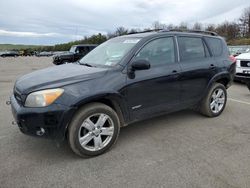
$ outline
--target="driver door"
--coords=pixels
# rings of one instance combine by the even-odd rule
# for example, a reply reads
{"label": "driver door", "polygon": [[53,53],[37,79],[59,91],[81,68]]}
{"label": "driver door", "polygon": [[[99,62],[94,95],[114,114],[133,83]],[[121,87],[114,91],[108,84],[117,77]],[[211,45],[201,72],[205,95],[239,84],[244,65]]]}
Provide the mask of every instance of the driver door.
{"label": "driver door", "polygon": [[132,120],[141,119],[170,111],[178,107],[180,99],[180,84],[179,79],[180,67],[176,60],[176,52],[174,38],[172,37],[166,37],[162,38],[159,38],[152,40],[145,45],[137,54],[132,60],[132,61],[140,59],[144,59],[150,62],[151,68],[147,70],[135,71],[135,77],[131,78],[127,77],[127,96],[128,106]]}

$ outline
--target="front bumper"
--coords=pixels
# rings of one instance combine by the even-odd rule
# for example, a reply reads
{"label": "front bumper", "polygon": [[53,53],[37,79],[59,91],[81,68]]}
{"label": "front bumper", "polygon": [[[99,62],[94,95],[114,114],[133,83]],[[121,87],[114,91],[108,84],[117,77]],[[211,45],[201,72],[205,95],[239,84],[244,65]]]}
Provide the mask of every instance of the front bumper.
{"label": "front bumper", "polygon": [[[54,139],[59,140],[63,140],[64,138],[67,125],[72,117],[73,113],[73,109],[67,106],[58,104],[53,104],[47,107],[35,108],[30,108],[22,106],[16,99],[13,94],[10,101],[11,103],[12,114],[21,132],[28,135]],[[42,133],[41,130],[45,130]]]}
{"label": "front bumper", "polygon": [[235,80],[246,82],[249,82],[250,80],[250,68],[236,67],[236,73],[234,79]]}

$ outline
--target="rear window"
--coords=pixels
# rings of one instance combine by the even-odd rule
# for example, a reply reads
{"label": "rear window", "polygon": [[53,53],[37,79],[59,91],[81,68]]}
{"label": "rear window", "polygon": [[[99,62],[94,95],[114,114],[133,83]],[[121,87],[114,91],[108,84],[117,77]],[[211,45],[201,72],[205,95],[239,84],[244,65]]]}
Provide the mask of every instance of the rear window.
{"label": "rear window", "polygon": [[193,37],[178,37],[178,41],[180,52],[180,56],[182,61],[185,61],[197,59],[204,58],[206,57],[206,55],[203,42],[201,38]]}
{"label": "rear window", "polygon": [[222,55],[223,49],[222,41],[219,39],[215,38],[205,37],[206,43],[207,41],[208,47],[209,47],[211,51],[213,56],[217,57]]}

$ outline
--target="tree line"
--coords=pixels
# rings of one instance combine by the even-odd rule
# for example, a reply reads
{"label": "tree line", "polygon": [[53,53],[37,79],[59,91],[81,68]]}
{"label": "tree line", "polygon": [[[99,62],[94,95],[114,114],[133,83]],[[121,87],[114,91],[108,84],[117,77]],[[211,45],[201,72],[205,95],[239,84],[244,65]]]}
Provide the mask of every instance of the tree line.
{"label": "tree line", "polygon": [[116,31],[105,34],[101,34],[101,33],[93,35],[89,37],[85,37],[81,40],[71,42],[62,44],[58,44],[54,46],[46,46],[40,47],[34,50],[41,51],[65,51],[69,50],[72,45],[83,44],[100,44],[111,38],[118,36],[129,34],[146,31],[151,30],[159,30],[163,29],[168,30],[186,30],[190,29],[195,30],[202,30],[215,32],[224,37],[229,45],[250,45],[250,7],[244,9],[241,16],[235,21],[230,22],[226,21],[220,24],[214,25],[216,24],[209,24],[205,25],[201,23],[197,22],[190,26],[188,23],[183,22],[178,25],[170,24],[164,24],[156,21],[152,24],[151,28],[140,29],[136,28],[129,29],[121,26],[116,29]]}

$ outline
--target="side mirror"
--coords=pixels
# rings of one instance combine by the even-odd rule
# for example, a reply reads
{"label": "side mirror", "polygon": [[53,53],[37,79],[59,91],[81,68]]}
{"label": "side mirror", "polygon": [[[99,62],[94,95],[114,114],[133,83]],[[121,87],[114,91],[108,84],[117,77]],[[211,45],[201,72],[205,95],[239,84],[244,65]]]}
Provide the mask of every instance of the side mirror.
{"label": "side mirror", "polygon": [[144,59],[139,59],[137,60],[136,60],[131,63],[131,67],[129,69],[128,76],[130,79],[134,79],[135,77],[135,71],[138,70],[145,70],[150,69],[150,65],[149,61],[148,61]]}
{"label": "side mirror", "polygon": [[139,60],[134,60],[136,61],[132,62],[131,67],[133,71],[138,70],[145,70],[150,69],[150,65],[149,61],[148,61],[144,59],[137,59]]}

